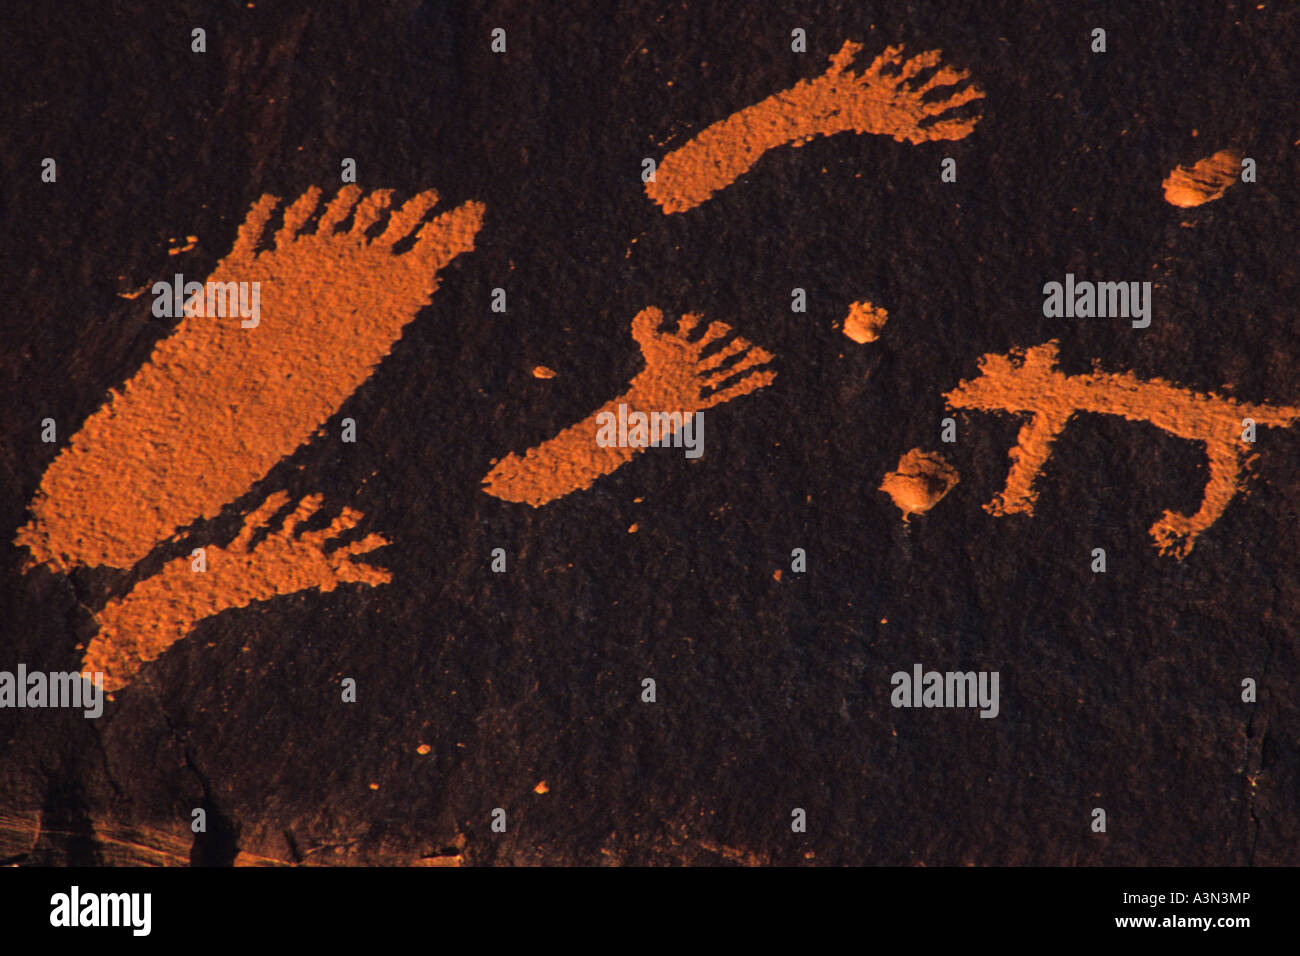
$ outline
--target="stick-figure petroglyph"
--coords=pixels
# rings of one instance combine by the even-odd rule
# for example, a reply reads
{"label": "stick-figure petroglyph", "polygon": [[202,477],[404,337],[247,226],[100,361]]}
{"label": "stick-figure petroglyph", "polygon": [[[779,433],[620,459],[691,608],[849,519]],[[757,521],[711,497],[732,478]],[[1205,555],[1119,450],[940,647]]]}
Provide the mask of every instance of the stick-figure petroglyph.
{"label": "stick-figure petroglyph", "polygon": [[1183,558],[1191,551],[1198,536],[1217,521],[1240,488],[1240,478],[1249,448],[1241,441],[1245,418],[1260,426],[1285,427],[1300,419],[1300,408],[1248,403],[1182,388],[1162,379],[1140,380],[1133,372],[1067,375],[1056,368],[1058,343],[1054,340],[1019,353],[985,355],[980,361],[980,374],[944,395],[951,407],[1031,415],[1019,433],[1004,491],[984,507],[992,514],[1032,513],[1036,495],[1034,483],[1051,453],[1055,439],[1077,412],[1117,415],[1132,421],[1148,422],[1178,437],[1202,443],[1208,456],[1209,474],[1201,507],[1192,516],[1168,511],[1149,529],[1161,553]]}

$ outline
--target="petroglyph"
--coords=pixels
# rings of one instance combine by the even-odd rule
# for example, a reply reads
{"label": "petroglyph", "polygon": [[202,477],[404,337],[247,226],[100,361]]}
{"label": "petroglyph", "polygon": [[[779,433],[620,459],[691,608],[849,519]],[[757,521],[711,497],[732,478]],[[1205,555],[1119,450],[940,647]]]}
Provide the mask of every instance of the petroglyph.
{"label": "petroglyph", "polygon": [[694,314],[682,315],[676,331],[659,331],[665,317],[658,308],[644,308],[632,321],[632,334],[641,349],[646,367],[632,381],[629,390],[586,418],[521,456],[511,453],[493,467],[484,480],[484,490],[497,497],[538,507],[572,492],[590,487],[598,477],[612,473],[645,449],[633,446],[603,445],[596,438],[608,416],[618,416],[620,404],[634,411],[654,412],[680,409],[684,417],[761,389],[775,380],[775,370],[755,368],[771,361],[774,356],[739,336],[713,352],[709,347],[722,342],[733,330],[722,322],[711,322],[699,338],[689,337],[702,318]]}
{"label": "petroglyph", "polygon": [[843,333],[858,344],[863,344],[876,341],[888,318],[887,311],[866,301],[852,303],[843,325]]}
{"label": "petroglyph", "polygon": [[1250,449],[1242,440],[1245,418],[1260,426],[1287,427],[1300,418],[1300,407],[1260,405],[1185,389],[1161,379],[1139,380],[1132,372],[1117,374],[1095,371],[1090,374],[1068,376],[1057,369],[1058,343],[1054,340],[1022,352],[1014,351],[1006,355],[987,354],[980,360],[980,374],[944,395],[951,407],[1029,415],[1010,454],[1012,464],[1004,491],[984,508],[994,515],[1032,513],[1036,497],[1034,483],[1051,453],[1056,438],[1076,412],[1115,415],[1132,421],[1147,422],[1177,437],[1203,443],[1210,468],[1202,504],[1195,514],[1186,515],[1166,510],[1150,531],[1160,552],[1182,558],[1191,552],[1198,535],[1215,523],[1241,488],[1240,477]]}
{"label": "petroglyph", "polygon": [[965,83],[970,74],[940,64],[941,51],[934,50],[903,60],[901,46],[887,47],[862,73],[849,70],[863,46],[848,40],[831,58],[829,70],[816,78],[801,81],[706,128],[686,144],[668,154],[657,167],[655,178],[644,185],[648,196],[668,214],[682,212],[698,206],[752,168],[767,151],[787,145],[801,146],[815,137],[847,132],[879,134],[914,144],[930,141],[963,139],[973,131],[979,116],[948,116],[948,112],[984,96],[974,84],[936,96],[929,94]]}
{"label": "petroglyph", "polygon": [[[89,419],[50,466],[30,507],[34,517],[17,534],[16,543],[29,549],[32,561],[63,570],[76,566],[128,568],[180,528],[200,518],[212,518],[312,435],[371,374],[407,325],[432,298],[440,268],[472,247],[484,208],[469,202],[420,227],[438,197],[431,191],[418,194],[392,215],[385,233],[372,240],[365,235],[387,206],[392,191],[379,190],[362,199],[361,189],[347,185],[325,209],[315,230],[306,228],[322,194],[314,186],[288,208],[271,249],[256,250],[279,199],[265,194],[256,202],[241,227],[231,253],[219,263],[208,282],[260,281],[262,318],[257,328],[243,328],[239,320],[185,315],[173,333],[158,343],[146,364]],[[413,234],[418,238],[411,250],[395,255],[393,245]],[[334,231],[353,212],[351,229]]]}
{"label": "petroglyph", "polygon": [[[211,519],[311,437],[370,375],[438,287],[438,271],[474,245],[484,207],[472,201],[424,222],[438,200],[433,190],[419,193],[381,222],[392,192],[344,186],[312,225],[322,193],[314,186],[288,207],[269,247],[261,247],[278,198],[265,194],[254,205],[207,284],[253,282],[262,288],[261,320],[251,327],[235,318],[203,316],[192,300],[173,333],[158,343],[146,364],[89,419],[49,467],[31,504],[32,518],[15,539],[31,553],[27,566],[128,568],[198,519]],[[203,618],[227,609],[314,587],[326,591],[346,582],[373,586],[390,581],[389,572],[350,560],[388,542],[377,534],[326,552],[323,542],[357,525],[362,515],[346,508],[328,529],[292,537],[293,528],[320,507],[320,496],[306,498],[282,530],[250,548],[252,531],[287,501],[279,492],[252,513],[231,546],[205,548],[206,571],[195,571],[188,556],[175,559],[97,613],[101,628],[86,650],[85,660],[105,674],[108,689],[120,688]]]}
{"label": "petroglyph", "polygon": [[116,691],[133,679],[142,665],[153,660],[205,618],[225,610],[312,588],[328,593],[342,583],[360,583],[375,586],[392,581],[389,571],[350,560],[390,543],[379,533],[326,550],[325,543],[356,527],[363,515],[347,507],[324,529],[294,535],[296,530],[317,512],[323,500],[319,494],[304,498],[279,530],[254,545],[251,538],[290,500],[285,492],[275,492],[246,517],[238,536],[226,547],[209,546],[204,549],[205,571],[195,571],[190,555],[170,561],[159,573],[142,581],[122,598],[111,600],[97,616],[101,628],[86,649],[84,667],[105,673],[105,690]]}

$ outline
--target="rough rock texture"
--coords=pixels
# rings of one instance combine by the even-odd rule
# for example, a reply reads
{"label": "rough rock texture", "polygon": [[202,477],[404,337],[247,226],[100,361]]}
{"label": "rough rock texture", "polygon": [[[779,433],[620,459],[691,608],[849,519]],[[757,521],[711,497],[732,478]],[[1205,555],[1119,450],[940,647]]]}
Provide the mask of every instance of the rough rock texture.
{"label": "rough rock texture", "polygon": [[[943,395],[977,374],[979,357],[1059,340],[1062,373],[1123,372],[1254,403],[1300,405],[1299,9],[1280,3],[949,3],[354,2],[16,6],[3,65],[0,163],[7,183],[0,397],[0,666],[75,670],[98,628],[93,614],[190,550],[184,537],[160,544],[133,569],[22,570],[26,554],[11,544],[55,455],[177,323],[152,316],[147,285],[176,273],[206,279],[258,196],[337,190],[343,158],[356,159],[359,186],[484,204],[482,229],[378,367],[322,428],[233,504],[186,533],[229,543],[250,506],[277,492],[353,509],[392,545],[368,556],[392,582],[298,592],[211,615],[144,668],[95,721],[70,711],[0,709],[0,860],[20,863],[711,864],[1299,864],[1300,429],[1261,427],[1249,482],[1183,560],[1158,553],[1147,531],[1165,510],[1195,512],[1207,480],[1203,449],[1147,423],[1081,414],[1058,437],[1038,483],[1034,514],[992,515],[981,507],[1003,488],[1020,418],[946,406]],[[984,91],[973,132],[961,140],[914,143],[850,131],[771,151],[699,206],[669,215],[647,197],[640,170],[713,124],[821,72],[849,39],[871,58],[890,45],[942,54]],[[718,319],[777,358],[771,385],[708,411],[704,456],[652,448],[590,486],[538,508],[489,496],[479,485],[496,461],[542,443],[619,394],[642,369],[629,323],[649,307]],[[1065,277],[1155,283],[1153,323],[1043,317],[1042,286]],[[924,668],[1000,672],[1001,713],[890,707],[891,673]],[[1232,146],[1258,161],[1258,177],[1193,210],[1170,206],[1160,185],[1176,166]],[[880,481],[911,448],[941,453],[962,479],[934,508],[904,524]],[[838,326],[857,300],[889,311],[877,341],[856,345]],[[940,421],[953,415],[959,441],[941,444]],[[192,28],[206,28],[207,53],[190,52]],[[1093,28],[1107,30],[1107,53],[1089,52]],[[807,30],[807,53],[791,53],[791,29]],[[57,159],[57,183],[39,181],[45,156]],[[791,289],[806,290],[807,313],[791,313]],[[356,420],[357,442],[338,441],[344,417]],[[1108,811],[1107,833],[1090,830],[1094,807]],[[58,443],[40,441],[42,419],[57,422]],[[807,811],[807,833],[791,832],[792,809]],[[940,181],[943,159],[956,158],[957,182]],[[489,50],[496,27],[507,30],[507,53]],[[1240,699],[1246,677],[1258,681],[1258,703]],[[193,809],[206,810],[207,832],[190,832]],[[492,312],[492,289],[507,290],[507,312]]]}

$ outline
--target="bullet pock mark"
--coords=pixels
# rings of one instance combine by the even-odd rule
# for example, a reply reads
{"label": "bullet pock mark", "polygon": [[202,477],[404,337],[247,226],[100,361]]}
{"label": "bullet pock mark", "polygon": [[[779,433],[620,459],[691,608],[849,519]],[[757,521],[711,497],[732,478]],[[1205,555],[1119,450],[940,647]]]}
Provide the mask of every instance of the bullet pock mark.
{"label": "bullet pock mark", "polygon": [[[967,82],[970,74],[940,64],[941,51],[931,50],[904,61],[901,46],[889,46],[861,73],[849,69],[863,45],[847,40],[839,52],[831,57],[829,70],[816,78],[803,80],[710,126],[662,160],[653,179],[645,183],[646,194],[668,214],[682,212],[698,206],[752,168],[766,151],[788,145],[800,146],[815,137],[847,132],[878,134],[914,144],[930,141],[963,139],[973,131],[979,116],[945,116],[948,112],[984,96],[975,85],[930,97],[931,93]],[[921,74],[935,70],[923,80]]]}
{"label": "bullet pock mark", "polygon": [[843,325],[843,333],[858,344],[863,344],[876,341],[888,318],[887,310],[875,306],[866,300],[851,304]]}
{"label": "bullet pock mark", "polygon": [[[365,235],[388,204],[391,191],[379,190],[364,198],[357,186],[345,186],[323,212],[315,229],[306,228],[322,193],[314,186],[288,208],[271,247],[257,250],[278,199],[265,194],[252,207],[230,252],[207,281],[260,281],[262,319],[256,328],[243,328],[239,320],[185,314],[173,333],[158,343],[146,364],[91,417],[49,467],[30,506],[32,517],[15,538],[30,551],[31,561],[63,571],[73,566],[130,568],[156,545],[198,518],[212,518],[311,436],[367,378],[438,287],[437,272],[473,245],[484,207],[471,201],[421,226],[420,222],[437,201],[434,191],[421,192],[392,214],[385,232],[372,240]],[[418,239],[409,251],[394,254],[394,244],[414,234]],[[354,211],[352,228],[336,233],[335,228]]]}
{"label": "bullet pock mark", "polygon": [[629,390],[592,415],[520,456],[512,452],[494,466],[484,480],[484,491],[499,498],[539,507],[569,493],[590,487],[599,477],[610,474],[644,450],[644,446],[602,443],[598,438],[613,420],[623,424],[632,413],[680,411],[683,429],[689,416],[768,386],[776,376],[775,370],[755,368],[772,361],[773,355],[738,336],[714,352],[708,347],[720,344],[733,330],[722,322],[711,322],[699,338],[689,337],[701,320],[696,314],[683,314],[676,331],[659,331],[665,316],[657,307],[643,309],[632,321],[632,333],[642,352],[646,367],[632,380]]}
{"label": "bullet pock mark", "polygon": [[936,505],[959,481],[958,472],[941,456],[936,453],[925,452],[918,448],[910,451],[902,456],[895,470],[885,475],[879,490],[888,494],[896,505],[903,513],[903,522],[907,522],[912,515],[926,512]]}
{"label": "bullet pock mark", "polygon": [[1165,200],[1172,205],[1180,207],[1195,207],[1221,198],[1230,186],[1237,182],[1241,173],[1242,153],[1226,148],[1187,167],[1177,166],[1162,183]]}
{"label": "bullet pock mark", "polygon": [[1029,415],[1010,454],[1012,463],[1004,491],[984,508],[994,515],[1032,514],[1036,496],[1033,485],[1051,453],[1053,442],[1076,412],[1116,415],[1131,421],[1146,422],[1180,438],[1203,443],[1210,468],[1202,504],[1193,516],[1167,511],[1149,530],[1159,551],[1181,559],[1191,552],[1197,536],[1216,522],[1240,488],[1240,476],[1249,451],[1242,440],[1244,418],[1259,426],[1286,427],[1300,419],[1300,407],[1260,405],[1185,389],[1161,379],[1139,380],[1132,372],[1067,375],[1057,369],[1058,342],[1054,340],[1022,352],[1014,351],[1006,355],[987,354],[980,360],[980,374],[944,395],[951,407]]}

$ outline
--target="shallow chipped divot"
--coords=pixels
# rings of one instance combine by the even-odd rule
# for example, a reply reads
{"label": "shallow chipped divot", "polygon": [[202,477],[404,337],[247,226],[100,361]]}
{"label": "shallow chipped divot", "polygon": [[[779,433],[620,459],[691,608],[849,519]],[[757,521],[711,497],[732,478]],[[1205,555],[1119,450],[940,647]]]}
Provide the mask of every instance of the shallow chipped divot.
{"label": "shallow chipped divot", "polygon": [[878,490],[887,493],[902,513],[904,523],[908,522],[913,515],[927,512],[952,490],[959,481],[958,472],[941,455],[916,448],[904,454],[894,471],[886,473]]}
{"label": "shallow chipped divot", "polygon": [[858,344],[865,344],[876,341],[888,319],[887,310],[874,306],[870,301],[859,301],[851,304],[842,328],[843,334]]}
{"label": "shallow chipped divot", "polygon": [[1236,150],[1224,149],[1189,166],[1177,166],[1162,183],[1165,201],[1178,207],[1195,207],[1221,198],[1232,185],[1239,181],[1241,170],[1242,154]]}

